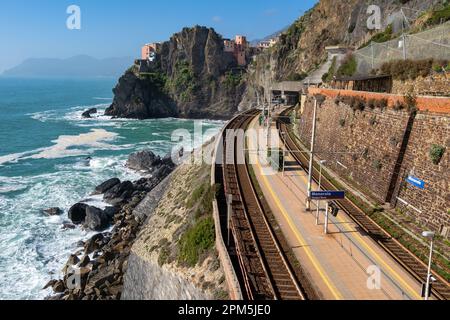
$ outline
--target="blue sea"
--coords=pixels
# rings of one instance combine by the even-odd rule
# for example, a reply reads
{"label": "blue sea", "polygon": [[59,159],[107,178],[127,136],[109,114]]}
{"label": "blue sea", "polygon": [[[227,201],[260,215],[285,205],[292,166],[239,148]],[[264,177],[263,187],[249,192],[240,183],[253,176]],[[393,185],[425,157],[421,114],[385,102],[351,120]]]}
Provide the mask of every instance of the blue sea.
{"label": "blue sea", "polygon": [[[111,119],[103,114],[112,101],[112,91],[117,79],[32,79],[0,78],[0,299],[43,299],[52,292],[41,290],[49,280],[61,275],[61,271],[70,254],[76,250],[76,243],[93,235],[79,228],[72,230],[63,230],[62,225],[67,219],[67,210],[77,202],[88,199],[95,205],[102,206],[101,198],[88,198],[95,186],[112,177],[129,180],[139,179],[139,173],[127,169],[124,165],[129,154],[135,151],[148,148],[163,156],[175,146],[172,137],[173,130],[182,129],[192,134],[198,122],[178,119],[138,120]],[[221,129],[223,122],[206,120],[201,122],[204,139],[208,139]],[[59,207],[65,211],[62,216],[50,217],[42,212],[49,207]],[[100,112],[91,119],[82,119],[81,112],[94,107]],[[192,137],[192,149],[202,144],[201,134]]]}

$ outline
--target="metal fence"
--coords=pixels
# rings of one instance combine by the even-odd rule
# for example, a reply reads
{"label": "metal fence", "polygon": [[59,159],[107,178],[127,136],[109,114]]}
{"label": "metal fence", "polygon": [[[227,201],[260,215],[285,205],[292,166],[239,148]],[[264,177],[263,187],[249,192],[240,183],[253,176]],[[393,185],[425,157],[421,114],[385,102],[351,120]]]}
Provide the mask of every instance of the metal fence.
{"label": "metal fence", "polygon": [[382,43],[377,43],[373,42],[368,46],[354,52],[355,57],[358,63],[358,74],[368,74],[371,70],[380,68],[382,64],[393,60],[406,59],[418,60],[431,58],[445,60],[450,60],[450,21],[435,28],[416,34],[406,34],[396,39]]}

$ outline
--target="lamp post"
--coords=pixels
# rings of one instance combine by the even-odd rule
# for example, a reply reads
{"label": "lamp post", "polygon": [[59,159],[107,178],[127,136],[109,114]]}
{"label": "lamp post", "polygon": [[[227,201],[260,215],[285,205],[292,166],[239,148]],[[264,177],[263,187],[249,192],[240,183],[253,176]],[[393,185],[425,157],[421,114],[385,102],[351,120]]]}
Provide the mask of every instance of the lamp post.
{"label": "lamp post", "polygon": [[308,197],[306,205],[306,210],[310,211],[311,207],[311,202],[312,180],[313,162],[315,146],[316,126],[317,107],[318,103],[317,99],[314,95],[314,110],[313,115],[312,134],[311,143],[310,158],[309,167],[308,188]]}
{"label": "lamp post", "polygon": [[[322,167],[325,163],[326,165],[326,160],[321,160],[320,163],[320,167],[319,184],[318,191],[322,190],[321,189],[322,173]],[[320,208],[321,202],[319,199],[317,202],[316,223],[317,226],[319,224]]]}
{"label": "lamp post", "polygon": [[430,294],[430,288],[432,275],[431,270],[432,262],[433,248],[433,244],[435,236],[435,233],[431,231],[423,231],[422,236],[430,240],[430,252],[428,268],[427,278],[425,290],[425,300],[429,300]]}

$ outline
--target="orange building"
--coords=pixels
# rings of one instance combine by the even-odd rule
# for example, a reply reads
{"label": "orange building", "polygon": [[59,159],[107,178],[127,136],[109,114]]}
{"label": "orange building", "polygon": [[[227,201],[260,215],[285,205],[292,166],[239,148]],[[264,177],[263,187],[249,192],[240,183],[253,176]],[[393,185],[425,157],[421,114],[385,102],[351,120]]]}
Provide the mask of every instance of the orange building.
{"label": "orange building", "polygon": [[146,44],[142,47],[141,52],[141,59],[144,60],[149,60],[159,51],[161,44],[159,43],[149,43],[151,44]]}

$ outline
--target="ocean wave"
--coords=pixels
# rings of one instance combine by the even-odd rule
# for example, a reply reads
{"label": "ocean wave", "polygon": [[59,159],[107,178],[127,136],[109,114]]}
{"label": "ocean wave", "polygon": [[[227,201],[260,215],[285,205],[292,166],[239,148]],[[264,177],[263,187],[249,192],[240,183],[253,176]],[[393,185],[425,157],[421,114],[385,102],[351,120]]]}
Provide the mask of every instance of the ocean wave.
{"label": "ocean wave", "polygon": [[[86,240],[96,233],[78,228],[71,230],[62,230],[62,224],[68,220],[67,211],[74,204],[81,201],[103,209],[107,204],[103,202],[102,196],[89,196],[95,186],[112,177],[117,177],[122,180],[138,180],[140,175],[124,167],[124,156],[116,157],[112,156],[100,158],[94,158],[90,160],[89,170],[77,170],[69,165],[56,172],[24,177],[0,177],[0,184],[5,187],[16,185],[19,181],[23,186],[27,186],[26,190],[13,196],[8,194],[0,194],[0,212],[2,213],[0,223],[0,242],[2,246],[0,253],[0,285],[8,290],[0,290],[0,299],[41,299],[50,294],[50,290],[43,291],[42,287],[52,278],[57,278],[61,276],[61,270],[71,253],[76,250],[76,243],[80,240]],[[42,210],[50,207],[59,207],[64,211],[64,215],[48,217]]]}
{"label": "ocean wave", "polygon": [[[19,153],[11,154],[0,157],[0,166],[9,163],[15,163],[21,160],[34,159],[54,159],[77,156],[82,156],[91,154],[97,150],[113,150],[117,147],[104,142],[111,141],[118,137],[118,133],[109,132],[103,129],[92,129],[91,132],[74,136],[69,136],[63,135],[52,141],[54,145],[50,147],[40,148],[35,150]],[[84,147],[83,150],[79,147]],[[72,147],[78,147],[77,149]]]}

